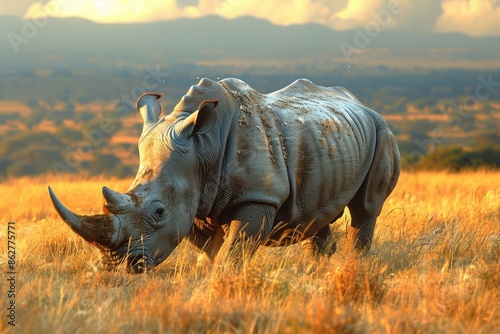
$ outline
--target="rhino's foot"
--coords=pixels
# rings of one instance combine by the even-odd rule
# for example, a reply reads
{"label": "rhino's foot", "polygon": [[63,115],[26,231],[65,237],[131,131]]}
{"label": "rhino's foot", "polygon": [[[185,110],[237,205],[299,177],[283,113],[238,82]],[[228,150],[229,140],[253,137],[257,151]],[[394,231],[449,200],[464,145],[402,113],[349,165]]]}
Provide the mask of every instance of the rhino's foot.
{"label": "rhino's foot", "polygon": [[197,256],[196,267],[199,268],[210,268],[213,266],[214,262],[206,253],[202,252]]}
{"label": "rhino's foot", "polygon": [[365,255],[370,249],[372,240],[371,238],[363,234],[361,230],[350,226],[347,232],[347,237],[348,249],[351,251],[356,252],[361,255]]}
{"label": "rhino's foot", "polygon": [[329,257],[336,252],[336,243],[333,238],[329,224],[317,232],[314,236],[307,239],[303,241],[302,246],[306,257],[311,258],[318,259],[319,256],[327,256]]}
{"label": "rhino's foot", "polygon": [[305,240],[302,244],[302,248],[307,258],[317,259],[321,256],[325,256],[329,257],[335,253],[337,248],[335,241],[331,239],[327,240],[321,239],[317,237],[312,237]]}
{"label": "rhino's foot", "polygon": [[258,247],[261,242],[257,242],[251,238],[247,238],[243,239],[237,239],[234,243],[230,245],[226,248],[223,247],[217,256],[214,262],[215,266],[222,270],[232,270],[239,271],[252,260],[254,254]]}

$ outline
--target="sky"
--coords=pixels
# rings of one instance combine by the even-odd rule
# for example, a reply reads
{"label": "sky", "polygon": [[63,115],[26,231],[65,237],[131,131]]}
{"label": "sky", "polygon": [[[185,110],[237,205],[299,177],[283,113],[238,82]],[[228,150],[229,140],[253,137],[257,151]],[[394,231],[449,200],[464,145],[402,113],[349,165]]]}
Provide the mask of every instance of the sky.
{"label": "sky", "polygon": [[265,19],[279,25],[318,23],[337,29],[365,28],[375,24],[381,25],[385,29],[397,29],[421,32],[461,32],[472,36],[495,35],[500,36],[500,0],[265,0],[129,0],[27,0],[5,1],[0,2],[0,15],[14,15],[27,18],[35,18],[39,16],[70,17],[80,17],[102,23],[117,23],[157,21],[185,17],[195,18],[207,15],[218,15],[228,18],[244,16],[253,16]]}

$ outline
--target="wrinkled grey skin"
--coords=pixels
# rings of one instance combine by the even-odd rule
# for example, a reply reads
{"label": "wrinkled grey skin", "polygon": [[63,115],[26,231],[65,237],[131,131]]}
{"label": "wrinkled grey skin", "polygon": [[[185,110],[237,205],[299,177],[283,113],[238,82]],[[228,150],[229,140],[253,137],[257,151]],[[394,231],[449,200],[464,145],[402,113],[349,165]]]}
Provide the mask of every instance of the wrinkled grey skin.
{"label": "wrinkled grey skin", "polygon": [[242,256],[236,251],[242,240],[250,240],[249,255],[260,245],[278,246],[303,241],[307,251],[315,254],[323,250],[329,254],[335,251],[329,227],[348,208],[353,218],[349,232],[354,248],[363,253],[370,248],[377,218],[387,197],[395,187],[400,172],[400,158],[395,138],[380,115],[362,105],[350,92],[340,87],[320,87],[303,78],[274,93],[262,95],[238,79],[227,79],[217,82],[203,78],[196,86],[192,86],[170,115],[160,117],[159,94],[147,93],[138,99],[138,109],[144,120],[143,132],[139,140],[140,166],[134,182],[124,195],[103,187],[103,215],[79,216],[65,208],[49,187],[50,196],[62,219],[77,233],[102,250],[104,267],[112,269],[125,260],[134,271],[141,272],[164,261],[177,245],[186,237],[212,259]]}

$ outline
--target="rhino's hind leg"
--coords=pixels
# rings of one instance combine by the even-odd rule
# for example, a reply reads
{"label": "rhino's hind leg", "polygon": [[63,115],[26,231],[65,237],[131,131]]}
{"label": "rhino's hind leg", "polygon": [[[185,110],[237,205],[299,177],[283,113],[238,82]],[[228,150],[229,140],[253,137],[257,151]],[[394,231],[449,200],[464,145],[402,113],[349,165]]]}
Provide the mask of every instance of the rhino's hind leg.
{"label": "rhino's hind leg", "polygon": [[357,251],[361,253],[365,253],[371,248],[371,244],[373,239],[374,231],[376,223],[376,217],[352,217],[351,225],[348,229],[347,234],[348,244],[352,246]]}
{"label": "rhino's hind leg", "polygon": [[321,255],[325,255],[329,257],[336,252],[336,243],[333,239],[329,224],[320,230],[312,237],[308,238],[302,242],[302,248],[307,258],[312,258],[317,259]]}
{"label": "rhino's hind leg", "polygon": [[351,214],[351,226],[348,231],[348,236],[349,240],[357,251],[364,253],[370,249],[372,243],[377,217],[380,215],[384,202],[394,188],[399,177],[400,167],[399,153],[394,136],[386,129],[378,129],[376,148],[371,166],[365,179],[362,185],[348,205],[349,210]]}

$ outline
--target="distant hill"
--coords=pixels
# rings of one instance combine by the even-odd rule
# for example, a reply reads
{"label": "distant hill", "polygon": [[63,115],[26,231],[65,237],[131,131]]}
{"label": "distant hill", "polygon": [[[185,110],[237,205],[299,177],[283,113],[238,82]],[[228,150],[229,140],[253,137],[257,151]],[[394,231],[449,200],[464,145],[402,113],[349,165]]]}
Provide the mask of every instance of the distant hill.
{"label": "distant hill", "polygon": [[245,17],[229,20],[214,16],[203,17],[198,19],[181,19],[148,23],[126,24],[101,24],[78,18],[48,18],[44,21],[29,21],[10,16],[0,16],[0,71],[32,69],[94,69],[116,67],[142,67],[149,65],[182,66],[183,64],[212,66],[285,68],[290,72],[290,66],[307,66],[319,69],[350,65],[384,66],[404,68],[500,67],[500,37],[470,37],[459,33],[437,34],[416,34],[398,31],[382,31],[379,35],[371,37],[362,30],[336,31],[328,27],[316,24],[277,26],[267,21],[250,17]]}

